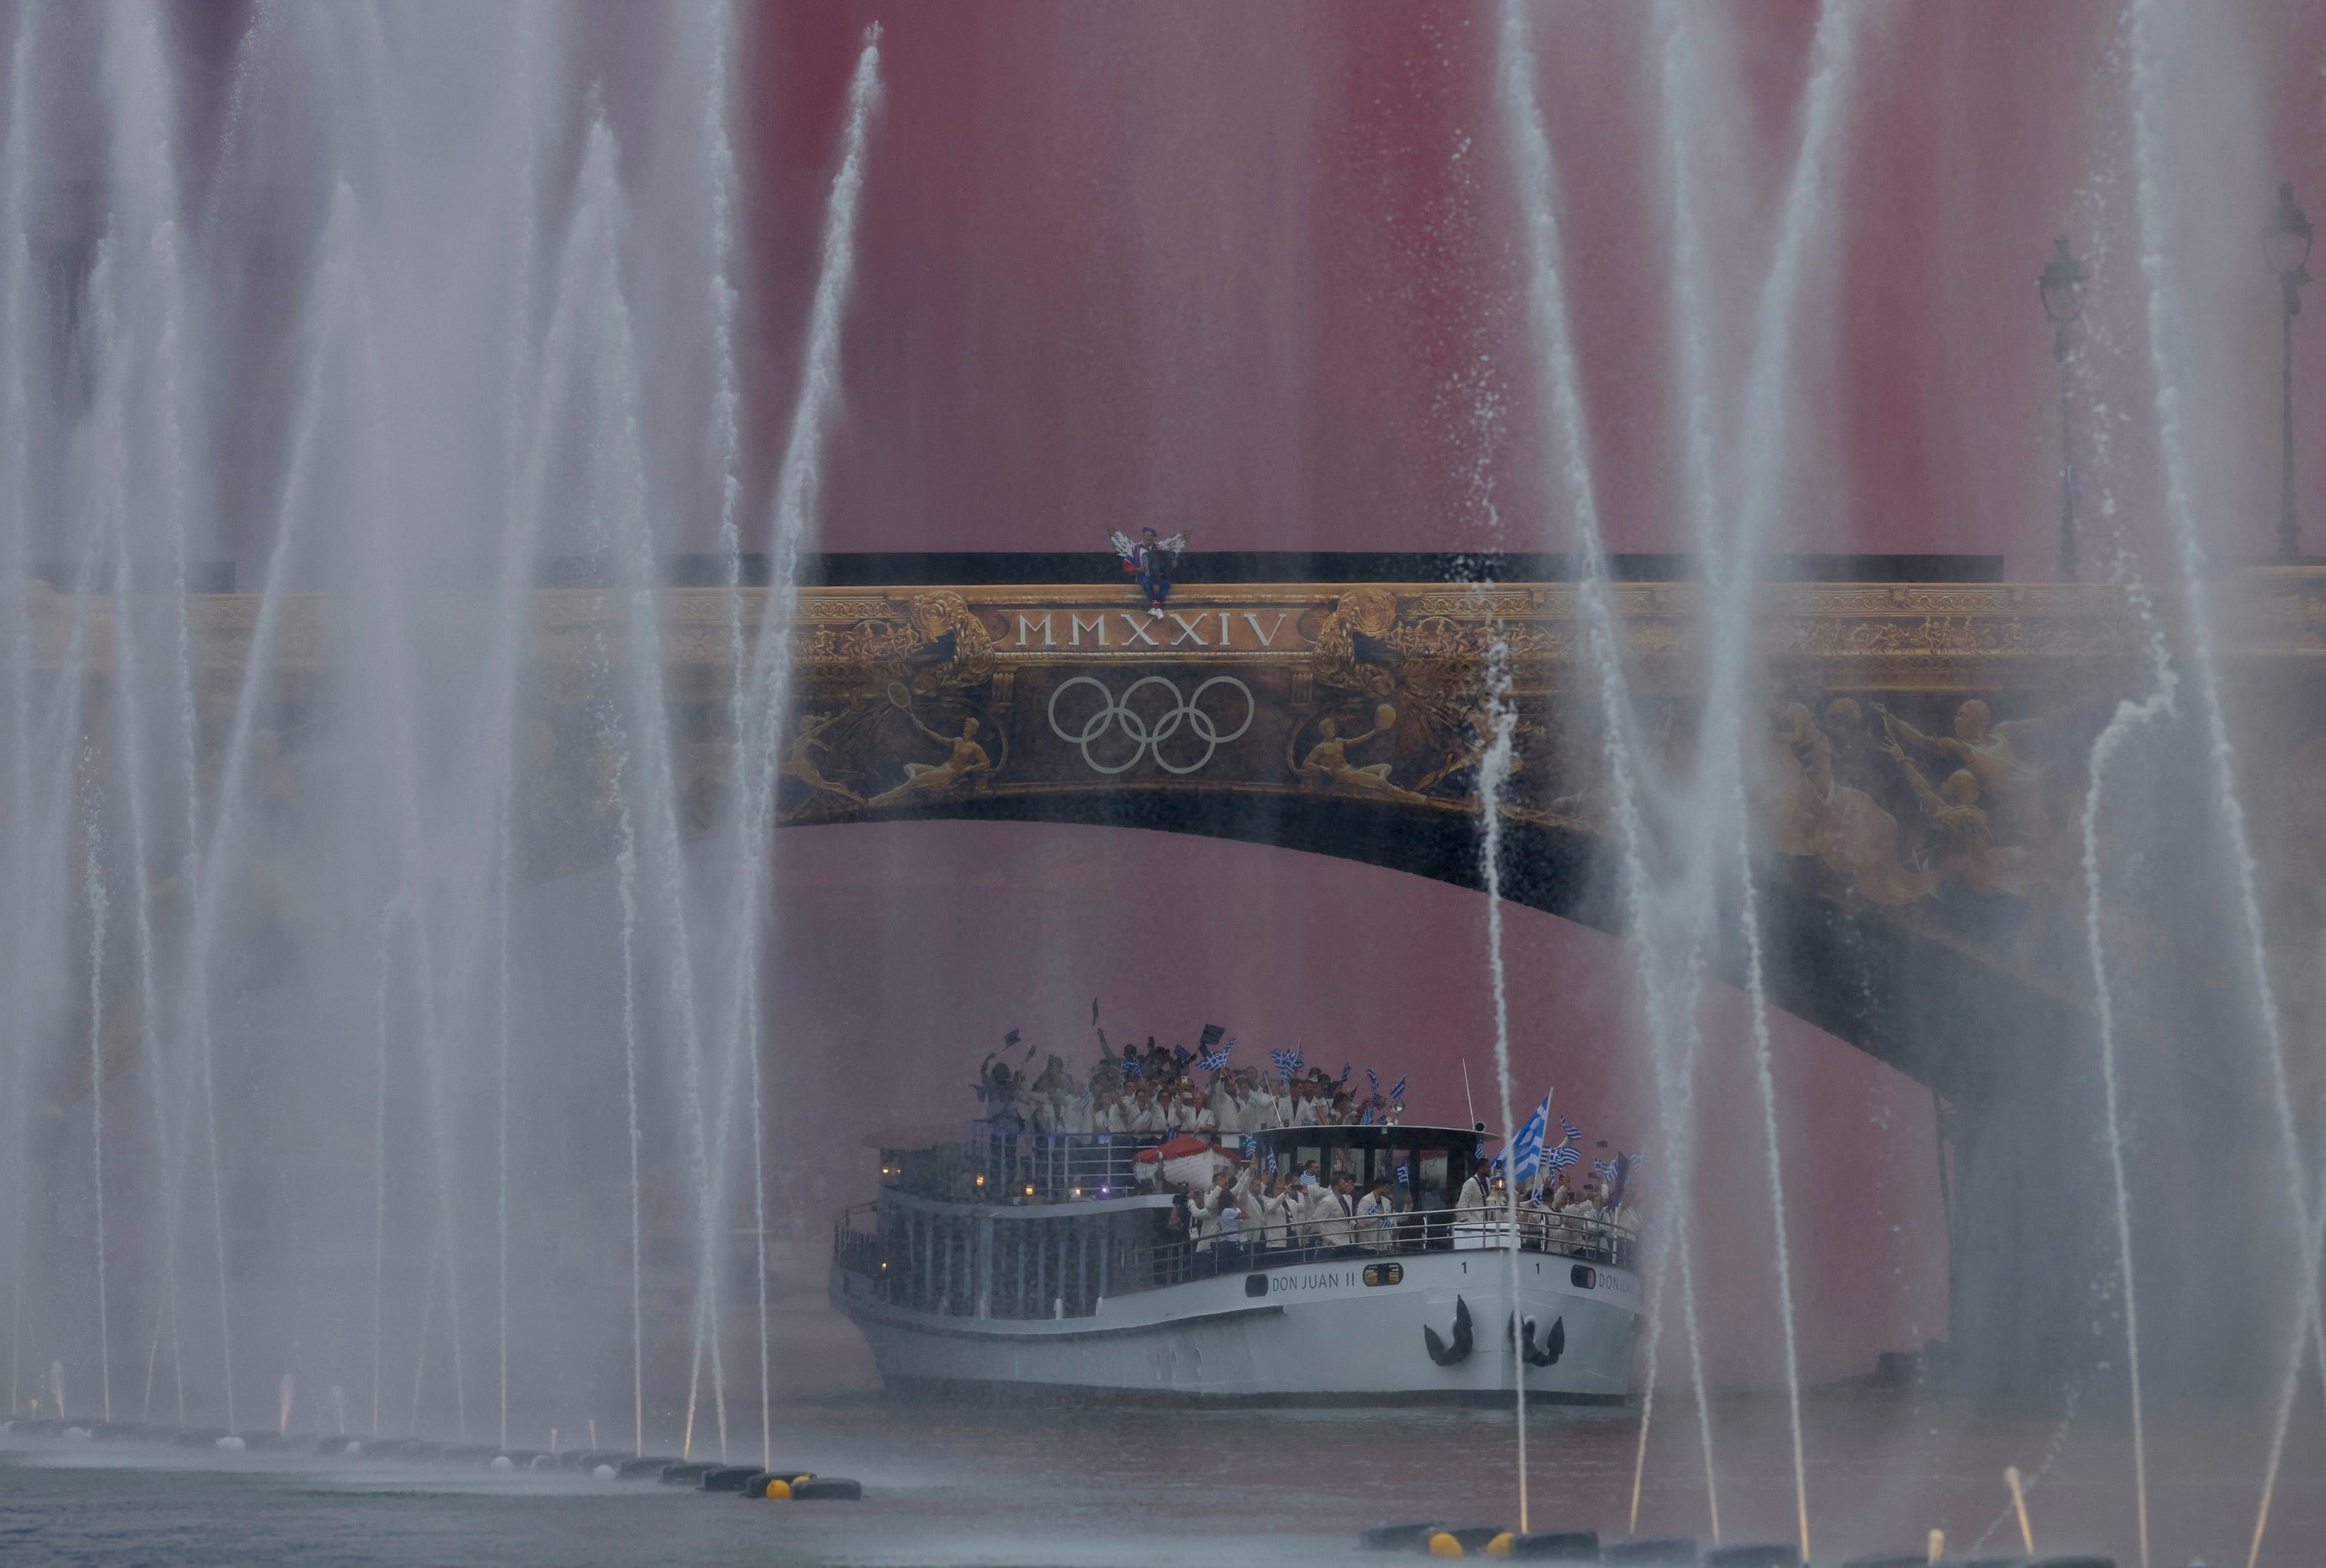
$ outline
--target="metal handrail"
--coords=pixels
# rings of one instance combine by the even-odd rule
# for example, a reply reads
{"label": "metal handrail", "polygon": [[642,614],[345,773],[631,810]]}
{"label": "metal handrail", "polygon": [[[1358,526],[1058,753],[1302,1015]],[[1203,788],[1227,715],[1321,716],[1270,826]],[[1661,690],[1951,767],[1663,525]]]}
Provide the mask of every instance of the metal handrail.
{"label": "metal handrail", "polygon": [[1004,1202],[1031,1198],[1052,1202],[1127,1194],[1138,1190],[1138,1155],[1169,1141],[1174,1135],[1117,1133],[1045,1133],[1019,1129],[988,1120],[972,1123],[969,1164],[980,1198]]}
{"label": "metal handrail", "polygon": [[[1154,1242],[1110,1228],[1092,1252],[1086,1240],[1076,1245],[1072,1288],[1063,1283],[1069,1255],[1062,1239],[1053,1265],[1047,1240],[999,1254],[1015,1263],[1015,1278],[995,1276],[998,1257],[980,1268],[975,1255],[993,1248],[990,1220],[982,1244],[960,1229],[932,1255],[930,1239],[892,1232],[879,1204],[860,1204],[843,1212],[835,1226],[835,1264],[877,1281],[880,1298],[946,1314],[1014,1318],[1089,1315],[1102,1295],[1119,1296],[1210,1277],[1333,1260],[1364,1262],[1453,1250],[1499,1248],[1509,1244],[1510,1222],[1503,1213],[1443,1209],[1363,1217],[1324,1217],[1232,1234],[1170,1235]],[[1638,1237],[1633,1229],[1586,1218],[1521,1208],[1518,1240],[1521,1250],[1615,1267],[1634,1268]],[[1024,1258],[1039,1254],[1034,1278],[1044,1285],[1028,1296],[1023,1285]],[[944,1260],[941,1279],[923,1278],[931,1255]],[[1097,1275],[1091,1273],[1091,1258],[1105,1254]],[[1075,1220],[1079,1211],[1066,1208],[1056,1220]],[[1078,1230],[1056,1232],[1062,1238],[1091,1234]],[[869,1216],[874,1229],[857,1228]]]}
{"label": "metal handrail", "polygon": [[[1327,1217],[1226,1233],[1173,1238],[1131,1255],[1132,1267],[1163,1284],[1333,1258],[1363,1261],[1451,1250],[1498,1248],[1508,1245],[1509,1220],[1500,1211],[1484,1216],[1459,1210],[1403,1211],[1384,1222],[1377,1217]],[[1635,1267],[1638,1238],[1633,1229],[1598,1220],[1521,1208],[1520,1250],[1624,1268]]]}

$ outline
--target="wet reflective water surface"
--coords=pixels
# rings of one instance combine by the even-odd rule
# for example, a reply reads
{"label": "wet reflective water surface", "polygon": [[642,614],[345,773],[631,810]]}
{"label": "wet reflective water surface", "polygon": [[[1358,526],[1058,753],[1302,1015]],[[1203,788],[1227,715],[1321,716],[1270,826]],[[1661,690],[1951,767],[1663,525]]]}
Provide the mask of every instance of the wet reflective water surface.
{"label": "wet reflective water surface", "polygon": [[[685,1489],[544,1476],[498,1477],[430,1465],[305,1459],[197,1466],[106,1445],[17,1443],[0,1453],[0,1560],[14,1565],[100,1563],[764,1563],[1227,1564],[1353,1560],[1357,1529],[1397,1517],[1516,1524],[1509,1416],[1486,1411],[1008,1410],[877,1400],[792,1410],[777,1440],[787,1461],[862,1480],[861,1504],[755,1504]],[[2019,1549],[2001,1471],[2014,1463],[2033,1480],[2027,1501],[2039,1550],[2098,1547],[2135,1561],[2121,1421],[1980,1420],[1853,1396],[1809,1403],[1813,1548],[1820,1563],[1877,1549],[1921,1548],[1933,1526],[1947,1531],[1950,1553]],[[2184,1411],[2151,1424],[2154,1563],[2243,1561],[2266,1432],[2250,1421]],[[1542,1415],[1532,1424],[1533,1525],[1625,1533],[1638,1418]],[[1725,1541],[1784,1539],[1791,1518],[1791,1479],[1782,1400],[1724,1401],[1716,1408]],[[1692,1414],[1669,1402],[1659,1410],[1642,1498],[1641,1533],[1708,1535]],[[2279,1498],[2262,1562],[2307,1564],[2326,1554],[2326,1506],[2305,1487]],[[2298,1475],[2324,1459],[2314,1409],[2299,1418],[2289,1467]]]}

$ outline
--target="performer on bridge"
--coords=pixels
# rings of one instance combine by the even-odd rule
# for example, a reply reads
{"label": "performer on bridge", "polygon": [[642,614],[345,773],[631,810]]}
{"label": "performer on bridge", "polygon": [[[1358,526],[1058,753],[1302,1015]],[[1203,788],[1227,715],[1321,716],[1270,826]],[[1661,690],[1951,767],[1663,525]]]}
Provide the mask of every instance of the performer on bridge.
{"label": "performer on bridge", "polygon": [[1149,599],[1150,618],[1160,618],[1171,586],[1170,572],[1187,541],[1184,531],[1158,542],[1154,528],[1141,529],[1141,540],[1136,543],[1118,529],[1111,533],[1112,542],[1122,562],[1125,572],[1130,574]]}

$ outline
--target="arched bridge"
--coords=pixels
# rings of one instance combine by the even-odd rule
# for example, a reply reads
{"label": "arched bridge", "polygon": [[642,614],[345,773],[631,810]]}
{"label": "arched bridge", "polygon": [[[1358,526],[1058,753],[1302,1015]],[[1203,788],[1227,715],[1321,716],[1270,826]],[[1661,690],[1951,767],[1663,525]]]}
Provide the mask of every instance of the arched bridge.
{"label": "arched bridge", "polygon": [[[1184,582],[1158,617],[1125,586],[913,584],[804,589],[795,626],[795,710],[779,785],[778,821],[793,827],[932,818],[1076,822],[1204,834],[1340,856],[1471,886],[1481,885],[1478,784],[1486,670],[1503,649],[1513,673],[1518,767],[1505,797],[1505,894],[1532,906],[1620,933],[1606,751],[1574,584]],[[2044,1388],[2089,1331],[2077,1259],[2101,1232],[2080,859],[2084,758],[2117,700],[2147,689],[2146,634],[2122,591],[2096,586],[1772,582],[1755,600],[1749,802],[1775,1001],[1912,1075],[1952,1104],[1956,1280],[1950,1334],[1983,1387]],[[2304,976],[2325,924],[2326,569],[2287,567],[2234,573],[2211,590],[2290,1043],[2321,1038]],[[631,596],[578,587],[539,590],[519,853],[536,877],[609,857],[615,817],[604,718]],[[2161,1041],[2172,1119],[2249,1129],[2259,1091],[2251,1062],[2205,1047],[2249,1003],[2249,970],[2184,949],[2207,917],[2177,914],[2172,930],[2130,906],[2102,931],[2126,967],[2170,976],[2126,1026]],[[325,601],[289,595],[265,623],[255,596],[201,595],[191,606],[206,746],[218,748],[260,636],[275,674],[268,725],[293,736],[334,681]],[[718,823],[732,797],[732,598],[721,589],[665,589],[657,625],[689,813],[698,830]],[[1683,768],[1703,720],[1704,592],[1683,581],[1615,585],[1620,649],[1652,767]],[[111,608],[34,594],[35,658],[107,674]],[[2236,1347],[2270,1343],[2259,1318],[2223,1335],[2210,1297],[2181,1314],[2234,1362]],[[448,650],[478,642],[481,601],[425,610]],[[2183,841],[2110,845],[2118,864],[2200,852],[2202,805]],[[2262,1142],[2247,1137],[2207,1153],[2265,1181]],[[2310,1104],[2326,1074],[2296,1050],[2295,1092]],[[2186,608],[2163,599],[2155,613],[2175,638]],[[745,590],[742,624],[759,624],[762,591]]]}
{"label": "arched bridge", "polygon": [[[1157,618],[1129,590],[1110,587],[906,587],[804,590],[798,632],[799,716],[778,807],[789,825],[932,817],[1100,823],[1291,846],[1479,886],[1478,781],[1485,671],[1498,639],[1515,673],[1519,765],[1507,792],[1505,891],[1514,900],[1612,932],[1623,926],[1607,819],[1610,789],[1596,687],[1586,666],[1579,596],[1573,584],[1183,585]],[[1980,1044],[2075,1032],[2081,1009],[2079,826],[2082,758],[2117,700],[2146,685],[2144,634],[2120,590],[2044,584],[1769,584],[1759,598],[1752,807],[1760,840],[1778,1002],[1960,1102],[1995,1090],[1998,1063]],[[2326,573],[2293,569],[2233,579],[2218,596],[2240,691],[2278,692],[2251,793],[2266,836],[2310,855],[2301,821],[2281,822],[2314,753],[2282,722],[2298,713],[2303,736],[2326,735],[2316,663],[2326,623]],[[1698,725],[1704,591],[1688,583],[1623,583],[1614,589],[1641,730],[1663,765],[1683,765]],[[2283,895],[2287,919],[2315,917]]]}

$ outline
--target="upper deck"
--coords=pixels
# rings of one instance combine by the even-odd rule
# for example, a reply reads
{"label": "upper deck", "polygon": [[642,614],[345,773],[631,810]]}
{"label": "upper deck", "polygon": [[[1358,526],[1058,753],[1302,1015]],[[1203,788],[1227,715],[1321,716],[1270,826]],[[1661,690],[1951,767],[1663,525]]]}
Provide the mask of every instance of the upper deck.
{"label": "upper deck", "polygon": [[[1345,1172],[1364,1189],[1388,1182],[1391,1211],[1363,1219],[1325,1216],[1240,1231],[1192,1232],[1158,1174],[1141,1177],[1140,1158],[1172,1140],[1149,1135],[1021,1133],[978,1122],[962,1143],[925,1137],[882,1143],[882,1197],[845,1211],[835,1228],[835,1266],[865,1278],[874,1298],[910,1310],[978,1319],[1079,1318],[1094,1314],[1102,1299],[1240,1272],[1263,1283],[1267,1270],[1339,1257],[1382,1263],[1419,1253],[1509,1247],[1513,1234],[1504,1213],[1457,1209],[1460,1187],[1484,1157],[1475,1130],[1419,1126],[1288,1127],[1237,1136],[1239,1158],[1273,1161],[1277,1173],[1305,1173],[1312,1164],[1321,1184]],[[1635,1267],[1637,1239],[1626,1227],[1522,1206],[1515,1240],[1522,1250],[1573,1259],[1578,1266]]]}

